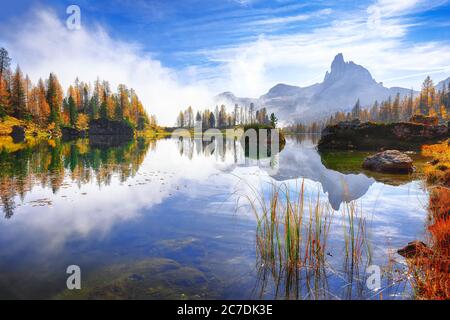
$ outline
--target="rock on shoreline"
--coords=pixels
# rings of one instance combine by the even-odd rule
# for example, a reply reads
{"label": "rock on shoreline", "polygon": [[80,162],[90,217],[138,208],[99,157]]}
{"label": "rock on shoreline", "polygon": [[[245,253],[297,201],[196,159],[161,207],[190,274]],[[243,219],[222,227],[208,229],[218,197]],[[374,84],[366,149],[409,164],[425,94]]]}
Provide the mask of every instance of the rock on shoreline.
{"label": "rock on shoreline", "polygon": [[362,123],[358,120],[345,122],[325,128],[318,146],[321,150],[369,150],[392,149],[405,150],[418,149],[424,144],[431,144],[448,138],[448,127],[445,125],[429,125],[405,122],[388,124],[369,123]]}
{"label": "rock on shoreline", "polygon": [[363,164],[363,168],[369,170],[378,172],[389,173],[398,173],[403,174],[412,173],[414,170],[413,164],[413,160],[407,155],[397,150],[387,150],[366,158]]}
{"label": "rock on shoreline", "polygon": [[25,129],[24,127],[15,125],[15,126],[12,127],[12,131],[10,135],[13,139],[14,143],[19,143],[25,141],[26,134]]}

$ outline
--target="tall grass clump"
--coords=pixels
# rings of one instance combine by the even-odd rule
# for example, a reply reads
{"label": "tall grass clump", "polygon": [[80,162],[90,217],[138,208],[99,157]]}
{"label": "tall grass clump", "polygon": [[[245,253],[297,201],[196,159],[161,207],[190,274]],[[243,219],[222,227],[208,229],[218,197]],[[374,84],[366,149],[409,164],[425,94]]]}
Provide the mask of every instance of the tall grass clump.
{"label": "tall grass clump", "polygon": [[[271,184],[269,192],[259,191],[249,185],[251,192],[243,196],[247,201],[257,221],[256,232],[256,242],[257,264],[261,283],[267,280],[269,274],[275,281],[275,296],[281,294],[280,290],[284,289],[283,296],[289,298],[308,297],[318,299],[326,297],[333,298],[333,294],[328,287],[327,279],[332,274],[341,278],[345,278],[333,269],[327,260],[331,256],[328,246],[331,225],[336,214],[327,200],[322,200],[319,192],[317,196],[306,194],[304,181],[292,188],[287,184]],[[365,221],[355,203],[344,204],[343,214],[344,238],[344,260],[348,267],[344,267],[345,273],[349,270],[353,272],[360,267],[363,257],[367,255],[368,244],[366,240],[366,230]],[[350,280],[345,283],[346,287],[354,288]],[[304,294],[300,293],[303,288],[307,289]],[[266,290],[264,284],[261,290]]]}
{"label": "tall grass clump", "polygon": [[332,211],[328,203],[321,201],[319,196],[305,205],[305,191],[303,181],[298,192],[292,193],[288,185],[284,184],[277,186],[273,184],[267,202],[263,193],[259,194],[254,193],[257,197],[245,196],[249,202],[257,221],[256,242],[257,252],[262,264],[273,266],[282,266],[289,269],[294,269],[308,264],[318,266],[323,262],[326,249],[327,238],[332,216]]}
{"label": "tall grass clump", "polygon": [[344,244],[344,250],[343,271],[348,285],[344,286],[345,290],[344,296],[348,299],[352,299],[355,287],[358,292],[356,296],[362,296],[363,292],[365,289],[365,270],[370,265],[372,260],[370,244],[367,238],[367,232],[366,221],[362,214],[362,210],[355,201],[344,205],[342,212],[342,220]]}

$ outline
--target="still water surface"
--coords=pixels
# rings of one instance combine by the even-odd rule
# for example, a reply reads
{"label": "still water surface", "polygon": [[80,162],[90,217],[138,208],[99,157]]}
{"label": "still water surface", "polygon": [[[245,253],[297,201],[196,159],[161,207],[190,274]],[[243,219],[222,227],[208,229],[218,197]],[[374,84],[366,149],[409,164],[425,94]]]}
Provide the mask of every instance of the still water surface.
{"label": "still water surface", "polygon": [[[420,182],[411,177],[375,176],[358,169],[365,154],[319,154],[316,149],[317,137],[302,136],[288,139],[285,148],[271,159],[256,160],[246,158],[245,153],[237,143],[227,143],[225,149],[205,152],[205,145],[197,140],[166,139],[155,141],[140,140],[126,145],[113,147],[93,146],[86,141],[63,143],[45,142],[14,152],[0,152],[0,189],[3,215],[0,219],[0,298],[81,299],[194,299],[201,298],[246,299],[271,298],[320,299],[376,299],[380,296],[367,288],[365,268],[358,270],[343,260],[342,209],[352,200],[362,210],[367,228],[368,264],[378,264],[383,270],[383,299],[410,298],[407,281],[392,282],[392,276],[404,272],[401,258],[392,252],[409,242],[424,237],[427,195]],[[304,181],[306,188],[306,202],[319,196],[334,210],[324,271],[310,273],[303,270],[294,277],[283,273],[275,274],[264,266],[258,258],[255,242],[256,232],[255,216],[244,203],[238,202],[239,196],[248,195],[251,186],[268,194],[273,184],[284,183],[295,190]],[[66,267],[77,264],[82,269],[82,291],[66,291]]]}

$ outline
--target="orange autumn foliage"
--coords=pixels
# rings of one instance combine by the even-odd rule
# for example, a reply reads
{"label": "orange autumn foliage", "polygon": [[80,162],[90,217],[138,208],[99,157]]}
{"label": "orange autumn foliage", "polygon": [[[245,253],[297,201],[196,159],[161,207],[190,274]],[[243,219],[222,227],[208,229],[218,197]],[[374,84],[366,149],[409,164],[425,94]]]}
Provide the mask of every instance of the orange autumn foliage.
{"label": "orange autumn foliage", "polygon": [[429,204],[428,209],[430,222],[428,227],[429,235],[429,246],[407,261],[410,267],[410,272],[413,276],[418,299],[433,300],[450,300],[450,202],[449,175],[450,149],[447,141],[440,144],[432,145],[423,147],[423,154],[433,158],[425,168],[425,174],[428,184],[428,188],[430,192]]}
{"label": "orange autumn foliage", "polygon": [[450,152],[449,141],[446,141],[439,144],[433,145],[426,145],[422,147],[422,155],[434,158],[425,166],[424,171],[425,176],[429,184],[437,184],[446,186],[450,188]]}

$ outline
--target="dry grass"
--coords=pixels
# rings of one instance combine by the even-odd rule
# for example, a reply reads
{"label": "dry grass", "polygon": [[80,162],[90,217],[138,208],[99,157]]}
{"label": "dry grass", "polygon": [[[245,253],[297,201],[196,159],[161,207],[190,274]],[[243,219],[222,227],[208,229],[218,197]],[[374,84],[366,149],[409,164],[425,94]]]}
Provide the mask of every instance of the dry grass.
{"label": "dry grass", "polygon": [[449,215],[450,211],[450,193],[449,189],[442,187],[437,187],[431,190],[429,207],[430,217],[430,223],[428,228],[429,234],[429,250],[422,252],[409,261],[412,267],[417,295],[418,299],[435,300],[446,300],[450,299],[450,223]]}
{"label": "dry grass", "polygon": [[9,136],[12,131],[12,127],[16,125],[18,126],[22,126],[23,125],[23,121],[21,121],[15,118],[11,117],[6,117],[2,119],[0,119],[0,136]]}
{"label": "dry grass", "polygon": [[422,154],[427,157],[431,157],[434,159],[425,166],[424,171],[425,176],[429,184],[436,184],[445,186],[450,187],[450,149],[449,145],[450,141],[446,141],[442,143],[434,145],[426,145],[422,147]]}

